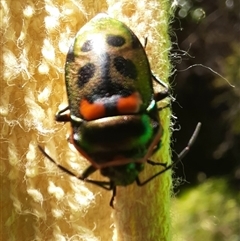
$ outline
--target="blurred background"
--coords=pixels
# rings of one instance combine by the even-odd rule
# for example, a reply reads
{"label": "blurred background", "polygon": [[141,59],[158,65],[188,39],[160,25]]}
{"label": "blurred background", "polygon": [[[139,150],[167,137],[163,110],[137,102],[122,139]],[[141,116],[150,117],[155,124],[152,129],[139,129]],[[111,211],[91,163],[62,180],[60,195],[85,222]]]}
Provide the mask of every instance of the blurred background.
{"label": "blurred background", "polygon": [[175,1],[178,6],[172,26],[171,36],[174,44],[171,54],[171,58],[176,70],[172,77],[171,82],[176,100],[173,104],[173,114],[178,118],[174,120],[174,128],[172,148],[178,153],[185,147],[195,128],[197,122],[202,122],[202,127],[198,137],[190,152],[174,170],[176,199],[174,206],[177,210],[176,226],[177,240],[196,241],[205,239],[207,241],[240,241],[240,0],[218,0],[214,1],[192,0]]}

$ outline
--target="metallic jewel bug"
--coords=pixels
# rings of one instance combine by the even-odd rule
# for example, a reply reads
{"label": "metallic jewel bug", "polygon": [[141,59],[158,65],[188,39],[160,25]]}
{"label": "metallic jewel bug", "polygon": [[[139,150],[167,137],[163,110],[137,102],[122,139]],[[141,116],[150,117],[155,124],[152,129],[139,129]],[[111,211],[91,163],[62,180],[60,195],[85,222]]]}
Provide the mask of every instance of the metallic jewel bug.
{"label": "metallic jewel bug", "polygon": [[[65,172],[87,182],[92,183],[108,190],[113,190],[113,194],[109,204],[112,208],[117,186],[126,186],[135,182],[141,187],[176,164],[155,163],[149,159],[156,150],[160,148],[163,129],[160,123],[158,102],[170,96],[167,85],[152,74],[145,50],[136,36],[125,24],[104,14],[99,14],[91,20],[79,30],[67,55],[65,67],[65,77],[69,106],[56,114],[56,122],[71,122],[72,132],[69,141],[91,164],[79,177],[57,163],[39,146],[39,148],[43,154]],[[165,168],[141,183],[138,176],[144,168],[145,162],[154,165],[160,165]],[[178,163],[188,151],[199,131],[200,125],[199,123],[188,145],[178,156]],[[102,175],[109,178],[109,182],[87,179],[95,170],[99,170]],[[161,91],[155,91],[153,85],[161,85]]]}

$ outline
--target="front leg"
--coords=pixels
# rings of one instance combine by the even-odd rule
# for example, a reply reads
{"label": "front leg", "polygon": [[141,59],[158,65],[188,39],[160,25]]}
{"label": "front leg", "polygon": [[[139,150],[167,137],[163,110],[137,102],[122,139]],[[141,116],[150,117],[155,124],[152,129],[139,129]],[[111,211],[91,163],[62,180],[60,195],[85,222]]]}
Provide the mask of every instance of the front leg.
{"label": "front leg", "polygon": [[152,75],[153,81],[159,85],[161,85],[164,89],[164,91],[161,91],[154,93],[154,98],[156,102],[160,101],[170,96],[170,92],[168,86],[168,85],[158,78],[152,73]]}
{"label": "front leg", "polygon": [[[67,107],[59,111],[55,116],[55,120],[59,122],[68,122],[72,119],[70,119],[70,115],[69,106],[67,106]],[[64,112],[69,111],[66,113]],[[64,113],[66,114],[63,114]]]}

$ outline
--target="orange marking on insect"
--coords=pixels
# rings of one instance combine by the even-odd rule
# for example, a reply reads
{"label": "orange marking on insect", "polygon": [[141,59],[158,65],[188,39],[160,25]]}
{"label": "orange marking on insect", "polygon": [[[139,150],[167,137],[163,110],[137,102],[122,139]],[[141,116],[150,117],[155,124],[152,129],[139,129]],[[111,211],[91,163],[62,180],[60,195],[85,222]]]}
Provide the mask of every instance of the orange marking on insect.
{"label": "orange marking on insect", "polygon": [[118,112],[122,114],[133,113],[135,113],[139,111],[140,106],[142,103],[142,101],[140,97],[139,93],[136,92],[131,95],[127,97],[122,97],[118,100],[117,105]]}
{"label": "orange marking on insect", "polygon": [[100,118],[105,116],[105,108],[103,104],[99,103],[89,103],[87,100],[83,99],[80,104],[79,109],[81,114],[85,120],[92,120]]}

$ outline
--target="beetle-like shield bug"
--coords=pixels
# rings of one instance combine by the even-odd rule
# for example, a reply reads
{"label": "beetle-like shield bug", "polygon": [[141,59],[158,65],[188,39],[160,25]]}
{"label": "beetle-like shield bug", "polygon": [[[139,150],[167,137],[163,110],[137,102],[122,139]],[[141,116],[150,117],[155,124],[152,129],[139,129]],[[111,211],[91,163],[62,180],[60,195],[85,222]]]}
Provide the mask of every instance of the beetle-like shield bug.
{"label": "beetle-like shield bug", "polygon": [[[87,182],[92,183],[108,190],[113,190],[113,195],[110,203],[112,207],[117,186],[126,186],[136,182],[140,187],[173,166],[160,163],[155,163],[149,160],[152,154],[159,148],[163,131],[159,118],[159,110],[157,103],[170,95],[166,84],[152,74],[147,56],[143,47],[134,33],[123,23],[104,14],[99,14],[79,30],[67,55],[65,69],[65,77],[69,106],[56,114],[56,121],[63,122],[70,122],[72,127],[72,133],[69,140],[75,147],[91,164],[81,175],[77,176],[57,163],[39,147],[46,157],[63,170],[69,174]],[[143,182],[139,180],[138,175],[143,169],[145,163],[165,166],[162,170]],[[109,182],[87,179],[95,170],[100,170],[101,174],[109,178]],[[179,155],[178,162],[185,155],[196,136],[200,126],[199,124],[187,148]],[[153,82],[162,86],[160,91],[154,91]]]}

